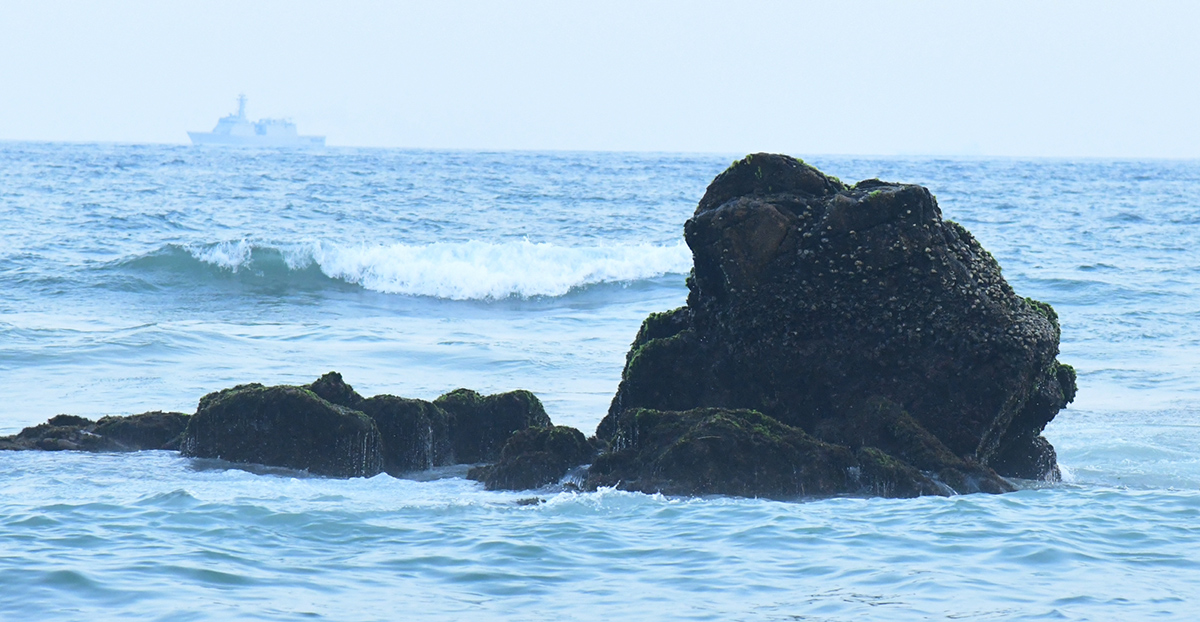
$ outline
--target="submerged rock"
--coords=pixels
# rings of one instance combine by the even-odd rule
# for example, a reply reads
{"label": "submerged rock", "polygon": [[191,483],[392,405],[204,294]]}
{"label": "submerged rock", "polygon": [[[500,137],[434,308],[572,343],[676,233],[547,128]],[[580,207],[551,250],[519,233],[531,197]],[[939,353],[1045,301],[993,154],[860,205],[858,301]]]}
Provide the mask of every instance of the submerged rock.
{"label": "submerged rock", "polygon": [[468,472],[467,478],[483,482],[488,490],[520,490],[537,488],[559,482],[571,468],[588,463],[596,452],[578,429],[565,426],[527,428],[512,435],[502,449],[499,461],[492,465],[477,467]]}
{"label": "submerged rock", "polygon": [[16,435],[0,438],[0,450],[32,450],[55,451],[67,450],[101,452],[135,451],[161,449],[177,449],[179,438],[190,416],[182,413],[154,411],[130,416],[106,416],[97,421],[73,415],[56,415],[43,424],[26,428]]}
{"label": "submerged rock", "polygon": [[459,463],[491,462],[497,460],[504,445],[514,433],[532,427],[548,427],[552,425],[540,401],[535,395],[528,391],[520,390],[485,396],[468,389],[458,389],[437,398],[433,403],[451,416],[449,433],[455,461]]}
{"label": "submerged rock", "polygon": [[180,449],[185,456],[225,459],[232,462],[251,463],[305,470],[316,474],[340,477],[374,476],[383,469],[383,452],[379,432],[373,420],[361,412],[327,401],[306,388],[291,386],[266,387],[260,384],[248,384],[209,394],[201,399],[196,415],[190,419]]}
{"label": "submerged rock", "polygon": [[[656,423],[660,447],[641,439],[633,456],[625,448],[595,462],[593,481],[615,481],[603,471],[659,474],[654,487],[693,493],[759,489],[745,482],[766,467],[750,456],[744,466],[719,451],[710,466],[698,437],[678,430],[716,427],[723,452],[757,444],[735,428],[733,419],[694,409],[750,410],[807,435],[809,445],[797,440],[793,463],[816,474],[804,490],[853,493],[861,483],[834,475],[835,470],[852,466],[867,480],[892,482],[882,494],[928,493],[927,480],[959,492],[1011,490],[998,475],[1051,479],[1058,475],[1052,446],[1040,435],[1043,428],[1075,396],[1074,370],[1057,362],[1059,326],[1051,306],[1016,295],[1002,277],[997,263],[962,226],[944,220],[930,191],[919,186],[868,180],[850,187],[797,160],[781,155],[755,154],[735,163],[712,182],[684,231],[695,260],[686,307],[647,317],[629,352],[620,387],[596,435],[618,447],[629,417],[681,418],[676,424]],[[680,442],[706,476],[689,476],[667,450]],[[749,473],[717,475],[722,460]],[[787,441],[764,444],[781,457]]]}

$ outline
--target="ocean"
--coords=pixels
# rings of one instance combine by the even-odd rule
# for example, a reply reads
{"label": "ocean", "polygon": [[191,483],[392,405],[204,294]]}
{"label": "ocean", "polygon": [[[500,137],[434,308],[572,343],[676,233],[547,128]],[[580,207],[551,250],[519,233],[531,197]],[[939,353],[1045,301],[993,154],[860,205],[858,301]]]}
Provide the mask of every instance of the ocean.
{"label": "ocean", "polygon": [[[1079,397],[1046,428],[1065,475],[1059,484],[1024,482],[1018,493],[917,499],[833,498],[786,502],[724,497],[678,498],[622,492],[487,492],[456,466],[408,478],[326,479],[286,470],[186,459],[168,451],[115,454],[0,452],[0,620],[890,620],[1191,620],[1200,618],[1200,298],[1200,161],[824,157],[793,154],[848,182],[874,177],[925,185],[936,195],[945,217],[965,225],[996,258],[1016,293],[1052,303],[1063,325],[1060,359],[1078,370]],[[382,393],[429,399],[461,386],[487,393],[522,388],[538,394],[554,422],[593,432],[615,391],[629,345],[645,315],[683,305],[691,259],[681,231],[709,181],[740,154],[426,151],[336,148],[307,152],[205,149],[180,146],[0,142],[0,436],[64,413],[93,417],[158,410],[192,411],[207,392],[249,382],[302,384],[335,369],[364,396]]]}

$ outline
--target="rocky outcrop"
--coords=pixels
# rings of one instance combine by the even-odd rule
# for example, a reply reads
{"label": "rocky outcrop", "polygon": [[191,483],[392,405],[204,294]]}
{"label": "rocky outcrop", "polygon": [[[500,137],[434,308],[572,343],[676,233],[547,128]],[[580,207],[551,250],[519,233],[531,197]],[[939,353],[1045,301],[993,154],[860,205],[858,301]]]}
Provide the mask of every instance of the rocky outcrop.
{"label": "rocky outcrop", "polygon": [[305,470],[315,474],[339,477],[373,476],[383,469],[383,451],[379,432],[373,420],[361,412],[327,401],[307,388],[291,386],[266,387],[260,384],[248,384],[209,394],[201,399],[197,411],[188,424],[181,445],[182,455]]}
{"label": "rocky outcrop", "polygon": [[502,448],[499,460],[496,464],[472,468],[467,477],[484,483],[488,490],[520,490],[537,488],[557,483],[574,467],[587,464],[596,452],[581,432],[574,428],[563,426],[531,427],[513,434]]}
{"label": "rocky outcrop", "polygon": [[486,396],[467,389],[457,389],[431,402],[388,395],[364,398],[335,371],[305,386],[246,384],[203,396],[196,414],[154,412],[124,417],[106,417],[97,421],[63,414],[9,437],[0,437],[0,450],[47,450],[126,451],[142,449],[177,449],[187,456],[291,468],[334,477],[372,476],[383,471],[396,475],[452,464],[476,464],[504,459],[490,479],[479,476],[493,488],[538,487],[561,478],[568,468],[584,464],[593,452],[581,433],[571,428],[553,427],[539,399],[524,389]]}
{"label": "rocky outcrop", "polygon": [[258,384],[244,385],[205,396],[183,439],[182,450],[185,455],[308,470],[317,474],[347,477],[373,475],[383,471],[396,475],[451,464],[473,464],[497,460],[505,443],[517,432],[532,427],[549,427],[550,421],[537,397],[525,390],[485,396],[463,388],[439,397],[435,402],[384,395],[364,398],[336,372],[329,372],[310,385],[265,387]]}
{"label": "rocky outcrop", "polygon": [[[891,481],[884,495],[929,490],[921,477],[957,492],[1011,490],[999,476],[1056,479],[1054,451],[1040,431],[1075,396],[1074,370],[1057,362],[1059,326],[1051,306],[1016,295],[1002,277],[997,263],[962,226],[943,219],[934,197],[923,187],[869,180],[850,187],[795,159],[759,153],[735,163],[713,181],[684,230],[694,261],[686,307],[647,317],[627,357],[621,384],[596,436],[620,448],[630,417],[678,418],[677,424],[656,423],[654,437],[595,461],[593,482],[614,481],[603,469],[619,475],[659,473],[648,479],[620,479],[622,487],[657,488],[691,494],[759,489],[732,475],[688,476],[671,452],[702,456],[702,443],[758,447],[758,438],[733,424],[751,415],[714,414],[749,411],[808,436],[771,434],[770,454],[782,456],[788,443],[796,447],[795,466],[805,465],[815,475],[803,478],[805,491],[854,492],[862,482],[835,476],[836,469],[850,468],[870,482]],[[705,470],[709,464],[697,457],[691,468]],[[696,426],[716,433],[685,432]],[[744,468],[766,468],[755,460]]]}
{"label": "rocky outcrop", "polygon": [[528,391],[520,390],[485,396],[468,389],[458,389],[437,398],[433,403],[451,416],[449,434],[456,463],[472,463],[489,462],[497,460],[504,445],[514,433],[532,427],[548,427],[552,425],[539,399]]}
{"label": "rocky outcrop", "polygon": [[66,450],[100,452],[134,451],[158,449],[177,449],[180,436],[190,416],[182,413],[154,411],[130,416],[108,416],[96,421],[74,415],[56,415],[43,424],[26,428],[16,435],[0,438],[0,450],[30,450],[59,451]]}

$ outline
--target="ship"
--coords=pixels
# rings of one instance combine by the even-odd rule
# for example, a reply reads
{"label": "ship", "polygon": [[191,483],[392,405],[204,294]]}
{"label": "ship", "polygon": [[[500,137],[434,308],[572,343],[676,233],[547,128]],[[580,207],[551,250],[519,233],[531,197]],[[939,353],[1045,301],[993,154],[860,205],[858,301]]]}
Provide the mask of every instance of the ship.
{"label": "ship", "polygon": [[231,114],[219,119],[215,128],[210,132],[187,132],[194,145],[223,145],[277,147],[324,147],[326,137],[299,135],[294,123],[286,119],[272,119],[266,118],[251,122],[246,115],[246,95],[238,96],[238,109],[236,114]]}

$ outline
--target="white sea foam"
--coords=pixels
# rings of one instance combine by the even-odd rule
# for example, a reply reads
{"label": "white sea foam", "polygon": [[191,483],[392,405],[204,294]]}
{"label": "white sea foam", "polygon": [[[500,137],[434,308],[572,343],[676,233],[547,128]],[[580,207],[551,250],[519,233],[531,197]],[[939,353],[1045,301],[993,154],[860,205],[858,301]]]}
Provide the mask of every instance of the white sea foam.
{"label": "white sea foam", "polygon": [[249,265],[254,246],[249,240],[241,240],[221,242],[213,245],[199,246],[193,245],[185,248],[191,255],[202,262],[210,264],[235,272]]}
{"label": "white sea foam", "polygon": [[379,292],[426,296],[457,300],[564,295],[575,288],[602,283],[627,282],[686,272],[691,268],[691,252],[682,242],[666,246],[646,244],[592,246],[567,246],[527,241],[434,243],[423,245],[398,244],[386,245],[343,245],[326,242],[316,242],[284,248],[257,245],[245,239],[187,250],[196,259],[236,273],[253,265],[258,259],[259,251],[281,257],[290,270],[300,270],[316,264],[326,276]]}

